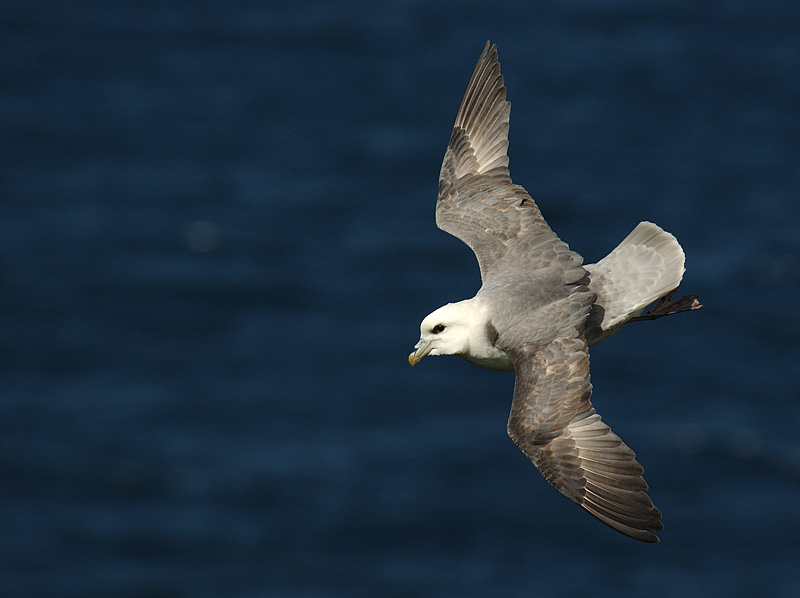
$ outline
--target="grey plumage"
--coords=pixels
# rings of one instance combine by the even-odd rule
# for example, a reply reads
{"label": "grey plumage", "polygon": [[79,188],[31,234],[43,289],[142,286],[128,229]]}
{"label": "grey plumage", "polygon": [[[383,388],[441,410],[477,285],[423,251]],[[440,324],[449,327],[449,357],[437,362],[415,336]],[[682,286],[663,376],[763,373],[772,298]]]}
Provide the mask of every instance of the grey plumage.
{"label": "grey plumage", "polygon": [[441,169],[436,214],[437,226],[465,242],[477,256],[483,285],[473,299],[442,307],[423,320],[420,341],[409,359],[412,365],[427,354],[455,354],[484,367],[517,371],[508,429],[511,438],[553,486],[607,525],[633,538],[648,542],[657,542],[661,514],[648,497],[642,469],[631,450],[604,424],[591,405],[588,347],[612,335],[656,299],[677,288],[683,273],[684,255],[675,238],[651,223],[642,223],[610,255],[594,265],[583,266],[581,256],[569,248],[549,227],[532,197],[510,179],[507,156],[510,109],[495,47],[487,43],[473,72],[461,103]]}
{"label": "grey plumage", "polygon": [[584,266],[591,278],[590,289],[597,294],[597,305],[587,322],[586,336],[590,346],[605,340],[618,331],[633,318],[639,315],[646,306],[676,289],[679,285],[684,271],[684,252],[674,236],[650,222],[641,222],[615,249],[599,262]]}

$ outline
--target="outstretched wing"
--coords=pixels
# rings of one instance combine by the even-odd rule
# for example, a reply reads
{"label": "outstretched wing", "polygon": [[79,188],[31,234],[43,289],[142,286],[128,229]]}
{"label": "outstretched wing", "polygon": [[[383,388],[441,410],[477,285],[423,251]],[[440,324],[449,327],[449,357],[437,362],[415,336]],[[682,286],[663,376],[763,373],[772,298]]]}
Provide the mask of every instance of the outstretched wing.
{"label": "outstretched wing", "polygon": [[506,91],[498,60],[496,47],[487,43],[472,74],[459,109],[440,173],[436,220],[438,227],[466,243],[476,254],[484,282],[501,260],[512,258],[524,259],[528,269],[538,267],[537,259],[540,254],[547,254],[550,261],[554,249],[560,252],[567,249],[546,223],[534,201],[522,187],[513,185],[509,173],[507,156],[510,103],[506,101]]}
{"label": "outstretched wing", "polygon": [[509,435],[547,480],[557,489],[605,524],[626,535],[645,542],[657,542],[658,538],[653,534],[662,530],[661,514],[646,494],[648,487],[642,476],[643,468],[635,459],[635,454],[601,419],[590,403],[591,390],[587,344],[581,334],[567,337],[562,336],[544,345],[529,345],[508,351],[516,369],[515,391],[508,427]]}

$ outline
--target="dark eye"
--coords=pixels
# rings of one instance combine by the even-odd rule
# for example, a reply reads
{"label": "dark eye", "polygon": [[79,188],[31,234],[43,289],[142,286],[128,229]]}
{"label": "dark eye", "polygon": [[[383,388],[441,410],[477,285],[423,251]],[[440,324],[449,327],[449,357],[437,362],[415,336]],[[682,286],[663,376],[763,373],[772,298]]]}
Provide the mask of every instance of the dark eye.
{"label": "dark eye", "polygon": [[437,325],[433,327],[432,331],[434,334],[438,334],[444,331],[446,327],[442,324],[437,324]]}

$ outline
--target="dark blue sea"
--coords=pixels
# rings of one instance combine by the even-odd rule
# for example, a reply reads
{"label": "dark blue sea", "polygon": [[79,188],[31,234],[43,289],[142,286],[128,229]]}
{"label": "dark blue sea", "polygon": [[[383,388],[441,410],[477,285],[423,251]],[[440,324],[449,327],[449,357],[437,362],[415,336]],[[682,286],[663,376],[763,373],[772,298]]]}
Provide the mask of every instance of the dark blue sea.
{"label": "dark blue sea", "polygon": [[[553,2],[353,1],[202,2],[7,0],[0,9],[0,593],[10,597],[182,597],[791,596],[800,588],[800,55],[800,4],[790,0]],[[589,262],[602,258],[641,220],[652,220],[676,235],[688,256],[683,292],[699,294],[704,310],[632,326],[592,351],[593,402],[606,421],[637,453],[666,526],[659,545],[639,544],[605,527],[551,488],[505,434],[514,376],[480,369],[456,358],[428,358],[412,370],[406,361],[425,315],[442,304],[472,296],[480,282],[471,250],[433,224],[438,172],[462,92],[486,39],[497,43],[513,109],[509,153],[514,181],[527,187],[555,231]]]}

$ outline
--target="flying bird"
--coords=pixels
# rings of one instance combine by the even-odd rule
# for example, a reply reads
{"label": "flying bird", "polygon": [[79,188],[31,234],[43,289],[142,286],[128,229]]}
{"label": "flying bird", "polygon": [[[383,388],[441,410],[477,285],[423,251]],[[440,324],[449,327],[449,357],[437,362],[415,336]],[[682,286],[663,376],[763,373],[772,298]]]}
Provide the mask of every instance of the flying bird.
{"label": "flying bird", "polygon": [[[507,153],[510,110],[496,48],[487,42],[469,81],[459,109],[440,172],[436,217],[437,226],[467,244],[477,256],[482,285],[473,298],[445,305],[422,319],[419,339],[408,359],[413,366],[427,355],[455,355],[484,368],[516,372],[514,392],[507,433],[551,485],[602,522],[625,535],[646,542],[657,542],[662,526],[660,513],[648,496],[642,468],[631,449],[605,424],[592,406],[588,347],[607,339],[631,321],[655,318],[702,307],[694,295],[671,299],[683,277],[685,256],[677,239],[654,224],[642,221],[611,253],[597,263],[589,265],[551,230],[531,196],[510,178]],[[643,314],[645,308],[658,300],[651,310]]]}

